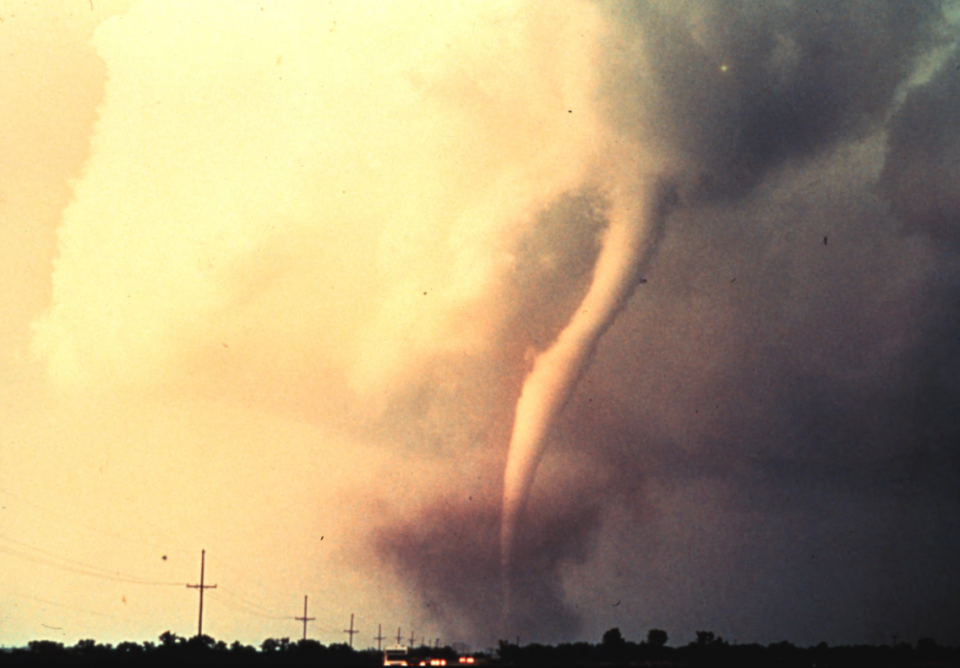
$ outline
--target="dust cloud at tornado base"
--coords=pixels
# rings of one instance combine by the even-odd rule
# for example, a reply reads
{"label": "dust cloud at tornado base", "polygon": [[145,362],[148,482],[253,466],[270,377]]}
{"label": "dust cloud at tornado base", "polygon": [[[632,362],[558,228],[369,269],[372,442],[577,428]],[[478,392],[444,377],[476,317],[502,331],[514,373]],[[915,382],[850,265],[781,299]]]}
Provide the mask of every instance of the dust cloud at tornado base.
{"label": "dust cloud at tornado base", "polygon": [[[356,522],[370,530],[355,552],[371,571],[386,568],[447,638],[489,643],[501,636],[556,642],[618,625],[630,637],[656,625],[679,635],[705,626],[729,638],[807,642],[950,636],[956,627],[956,454],[957,352],[949,329],[960,310],[955,273],[956,173],[956,55],[948,55],[957,30],[933,3],[594,3],[339,8],[284,14],[285,5],[192,8],[145,2],[102,26],[95,40],[109,74],[89,161],[61,227],[52,306],[37,324],[34,347],[63,391],[127,392],[227,399],[320,424],[382,450],[398,464],[383,487],[357,484]],[[576,314],[602,255],[617,183],[638,193],[649,178],[670,183],[676,198],[664,217],[662,239],[548,431],[525,513],[518,519],[510,620],[500,619],[501,478],[523,379]],[[925,64],[930,80],[906,87]]]}

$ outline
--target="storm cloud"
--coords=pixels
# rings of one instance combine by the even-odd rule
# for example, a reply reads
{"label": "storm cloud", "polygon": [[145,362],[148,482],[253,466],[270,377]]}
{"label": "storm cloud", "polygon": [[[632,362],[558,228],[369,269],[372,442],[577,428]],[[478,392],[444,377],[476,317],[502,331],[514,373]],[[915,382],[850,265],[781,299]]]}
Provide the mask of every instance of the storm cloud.
{"label": "storm cloud", "polygon": [[[764,636],[836,640],[934,632],[945,636],[958,616],[955,569],[949,565],[959,546],[955,519],[957,378],[955,261],[925,241],[956,234],[957,70],[951,26],[933,3],[631,3],[611,14],[618,36],[605,53],[604,103],[614,123],[663,160],[662,171],[678,184],[682,203],[667,219],[665,240],[634,300],[600,346],[599,356],[552,433],[550,444],[582,470],[582,504],[601,504],[604,530],[569,520],[568,531],[582,530],[592,566],[564,569],[569,612],[587,617],[595,635],[606,622],[642,635],[645,625],[709,625],[734,638],[756,637],[749,620],[766,615]],[[569,619],[545,629],[550,603],[534,627],[514,619],[501,636],[570,637]],[[542,498],[527,520],[527,531],[538,532],[551,501]],[[547,568],[529,579],[554,592],[555,571]],[[604,601],[630,600],[629,613],[600,603],[591,588],[605,592]],[[929,82],[910,87],[923,63],[936,70]],[[911,562],[919,551],[931,570],[923,578]],[[482,617],[497,606],[464,606]],[[534,485],[559,482],[555,468]],[[910,618],[888,616],[898,606],[911,610]],[[771,601],[791,601],[774,615]]]}

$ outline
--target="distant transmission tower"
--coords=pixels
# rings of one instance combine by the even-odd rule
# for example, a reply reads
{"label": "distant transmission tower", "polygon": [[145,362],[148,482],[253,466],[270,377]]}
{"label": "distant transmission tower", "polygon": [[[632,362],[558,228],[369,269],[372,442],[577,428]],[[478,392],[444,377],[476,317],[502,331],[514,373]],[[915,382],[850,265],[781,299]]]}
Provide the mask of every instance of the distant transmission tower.
{"label": "distant transmission tower", "polygon": [[201,574],[200,583],[195,585],[187,584],[188,589],[189,588],[199,589],[199,612],[198,633],[198,637],[202,636],[203,608],[203,596],[204,590],[208,588],[212,589],[217,587],[217,585],[205,585],[204,582],[205,560],[205,549],[203,549],[201,557]]}

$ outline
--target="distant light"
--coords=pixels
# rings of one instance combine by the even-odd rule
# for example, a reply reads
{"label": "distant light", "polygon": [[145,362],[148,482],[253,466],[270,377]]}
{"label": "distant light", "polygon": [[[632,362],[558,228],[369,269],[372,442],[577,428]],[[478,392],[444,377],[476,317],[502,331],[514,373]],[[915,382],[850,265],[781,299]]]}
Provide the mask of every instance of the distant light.
{"label": "distant light", "polygon": [[728,71],[729,67],[725,64],[721,64],[720,67],[720,71],[724,73]]}

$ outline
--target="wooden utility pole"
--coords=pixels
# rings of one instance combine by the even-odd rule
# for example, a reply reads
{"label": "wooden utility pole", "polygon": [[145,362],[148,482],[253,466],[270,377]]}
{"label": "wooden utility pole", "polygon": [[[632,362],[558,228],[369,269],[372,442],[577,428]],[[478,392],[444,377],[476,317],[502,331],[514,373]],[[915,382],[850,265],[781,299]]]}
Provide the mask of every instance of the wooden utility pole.
{"label": "wooden utility pole", "polygon": [[350,630],[344,630],[345,633],[349,634],[349,645],[352,649],[353,645],[353,636],[360,631],[354,629],[354,613],[351,613],[350,624]]}
{"label": "wooden utility pole", "polygon": [[378,636],[374,637],[377,642],[377,651],[380,652],[381,650],[381,643],[384,638],[382,635],[382,625],[378,623]]}
{"label": "wooden utility pole", "polygon": [[411,631],[411,633],[409,641],[409,647],[413,648],[415,640],[415,636],[413,631]]}
{"label": "wooden utility pole", "polygon": [[295,617],[295,620],[303,622],[303,640],[306,640],[307,632],[307,622],[315,620],[315,617],[308,617],[307,614],[308,597],[305,594],[304,601],[304,610],[303,617]]}
{"label": "wooden utility pole", "polygon": [[402,638],[401,633],[401,627],[398,627],[397,640],[397,642],[396,640],[398,647],[401,643]]}
{"label": "wooden utility pole", "polygon": [[201,555],[201,574],[200,583],[197,585],[186,584],[188,588],[199,589],[199,612],[198,633],[198,637],[202,636],[203,608],[203,594],[205,589],[218,587],[215,585],[204,585],[205,559],[205,548]]}

